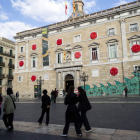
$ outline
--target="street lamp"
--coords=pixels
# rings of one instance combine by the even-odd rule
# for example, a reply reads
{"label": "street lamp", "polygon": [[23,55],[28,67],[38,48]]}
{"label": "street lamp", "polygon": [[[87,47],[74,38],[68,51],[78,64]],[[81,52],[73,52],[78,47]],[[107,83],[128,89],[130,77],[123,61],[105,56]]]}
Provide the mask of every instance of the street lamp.
{"label": "street lamp", "polygon": [[[40,87],[40,90],[39,99],[41,95],[41,85],[45,84],[44,83],[44,79],[42,79],[41,75],[38,80],[37,78],[37,85],[39,85],[38,88]],[[39,92],[39,89],[38,90]]]}
{"label": "street lamp", "polygon": [[139,96],[140,94],[140,81],[139,77],[140,73],[140,69],[137,67],[135,67],[134,74],[138,74],[139,84]]}
{"label": "street lamp", "polygon": [[85,89],[85,81],[88,81],[88,77],[90,77],[84,73],[86,72],[83,72],[81,76],[80,74],[80,78],[82,82],[83,80],[84,84],[84,91]]}

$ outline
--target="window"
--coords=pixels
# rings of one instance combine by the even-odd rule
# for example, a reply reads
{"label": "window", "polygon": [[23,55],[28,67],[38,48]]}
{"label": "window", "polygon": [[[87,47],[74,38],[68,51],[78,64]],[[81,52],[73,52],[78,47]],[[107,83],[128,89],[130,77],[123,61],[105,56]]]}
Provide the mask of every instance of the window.
{"label": "window", "polygon": [[2,67],[0,67],[0,75],[2,75]]}
{"label": "window", "polygon": [[92,48],[92,60],[95,60],[93,61],[98,60],[98,55],[97,48]]}
{"label": "window", "polygon": [[3,57],[0,57],[0,61],[2,64],[3,60]]}
{"label": "window", "polygon": [[138,24],[136,22],[135,24],[131,24],[130,26],[130,30],[131,32],[139,30],[138,29]]}
{"label": "window", "polygon": [[0,53],[3,53],[3,47],[0,47]]}
{"label": "window", "polygon": [[108,34],[109,36],[114,35],[115,35],[115,30],[116,29],[112,28],[108,30]]}
{"label": "window", "polygon": [[80,42],[81,40],[81,36],[80,35],[76,35],[75,37],[74,35],[74,42]]}
{"label": "window", "polygon": [[33,68],[37,67],[36,66],[36,57],[33,57],[33,61],[32,65],[33,63]]}
{"label": "window", "polygon": [[9,64],[12,64],[12,59],[9,59]]}
{"label": "window", "polygon": [[21,52],[23,52],[23,47],[21,47]]}
{"label": "window", "polygon": [[12,80],[8,80],[8,85],[12,85]]}
{"label": "window", "polygon": [[140,71],[140,65],[138,66],[134,66],[134,70],[136,70]]}
{"label": "window", "polygon": [[14,55],[13,54],[13,51],[11,49],[10,51],[10,56]]}
{"label": "window", "polygon": [[75,8],[76,8],[75,12],[79,11],[78,10],[78,4],[75,4]]}
{"label": "window", "polygon": [[9,76],[12,76],[12,69],[9,69]]}
{"label": "window", "polygon": [[20,82],[22,81],[22,77],[20,75],[18,78],[19,83]]}
{"label": "window", "polygon": [[114,44],[115,45],[110,45],[109,48],[109,57],[112,58],[116,58],[117,56],[116,45]]}
{"label": "window", "polygon": [[132,46],[136,44],[140,45],[140,40],[135,40],[137,41],[132,41]]}
{"label": "window", "polygon": [[61,53],[58,53],[58,63],[61,63]]}
{"label": "window", "polygon": [[2,85],[2,79],[0,79],[0,85]]}

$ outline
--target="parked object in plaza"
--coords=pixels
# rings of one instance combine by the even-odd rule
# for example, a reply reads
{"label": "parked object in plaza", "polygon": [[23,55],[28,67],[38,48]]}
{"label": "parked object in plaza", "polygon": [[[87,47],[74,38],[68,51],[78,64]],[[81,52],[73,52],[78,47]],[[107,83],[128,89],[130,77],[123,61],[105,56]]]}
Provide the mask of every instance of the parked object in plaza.
{"label": "parked object in plaza", "polygon": [[16,102],[18,100],[19,102],[19,92],[17,90],[16,95]]}
{"label": "parked object in plaza", "polygon": [[46,125],[50,124],[49,123],[49,118],[50,106],[51,102],[50,98],[47,94],[47,90],[45,90],[47,89],[43,90],[43,94],[44,94],[42,97],[42,104],[41,109],[42,107],[42,112],[41,116],[38,121],[40,125],[42,125],[42,121],[45,113],[46,111]]}
{"label": "parked object in plaza", "polygon": [[81,113],[81,117],[82,121],[81,126],[82,128],[82,122],[84,124],[85,128],[85,132],[91,132],[92,131],[87,118],[86,116],[86,112],[92,108],[90,103],[89,102],[88,98],[87,98],[85,90],[81,87],[78,87],[79,96],[78,97],[78,103],[79,101],[78,109]]}
{"label": "parked object in plaza", "polygon": [[7,130],[11,130],[11,131],[15,128],[13,126],[14,112],[16,108],[15,101],[16,101],[15,96],[13,93],[12,88],[8,88],[7,91],[7,96],[5,96],[4,101],[4,107],[3,112],[4,110],[3,120],[5,125],[7,129]]}
{"label": "parked object in plaza", "polygon": [[68,93],[65,98],[64,104],[67,105],[68,105],[67,108],[65,115],[65,125],[63,130],[63,134],[60,135],[63,136],[67,136],[69,128],[70,123],[74,123],[77,135],[79,136],[83,136],[82,135],[80,128],[81,119],[80,116],[78,109],[76,105],[77,101],[77,96],[74,92],[74,87],[72,86],[70,86]]}
{"label": "parked object in plaza", "polygon": [[127,97],[128,90],[126,86],[124,90],[125,90],[125,97]]}

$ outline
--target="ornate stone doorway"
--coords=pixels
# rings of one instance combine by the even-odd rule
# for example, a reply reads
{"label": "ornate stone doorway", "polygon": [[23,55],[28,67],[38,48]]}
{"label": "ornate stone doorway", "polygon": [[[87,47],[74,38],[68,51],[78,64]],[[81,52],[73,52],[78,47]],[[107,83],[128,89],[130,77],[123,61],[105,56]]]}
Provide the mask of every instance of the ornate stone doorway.
{"label": "ornate stone doorway", "polygon": [[70,86],[74,86],[74,78],[71,74],[67,74],[69,75],[66,75],[65,80],[65,90],[67,93]]}

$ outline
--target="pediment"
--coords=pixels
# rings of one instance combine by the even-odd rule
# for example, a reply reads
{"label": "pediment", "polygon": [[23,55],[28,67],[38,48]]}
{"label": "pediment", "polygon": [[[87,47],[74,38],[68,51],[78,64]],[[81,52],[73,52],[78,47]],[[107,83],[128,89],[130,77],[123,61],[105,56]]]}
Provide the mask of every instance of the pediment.
{"label": "pediment", "polygon": [[37,53],[33,53],[29,56],[34,56],[39,55]]}
{"label": "pediment", "polygon": [[140,38],[140,35],[134,35],[127,40],[130,40]]}
{"label": "pediment", "polygon": [[73,49],[79,49],[83,47],[81,45],[77,45],[72,48]]}
{"label": "pediment", "polygon": [[54,51],[57,52],[65,51],[61,48],[59,48]]}
{"label": "pediment", "polygon": [[107,41],[106,44],[111,43],[118,42],[118,40],[116,39],[111,39]]}
{"label": "pediment", "polygon": [[101,44],[94,42],[92,43],[87,47],[93,46],[97,46]]}
{"label": "pediment", "polygon": [[24,58],[26,56],[21,55],[17,58]]}

